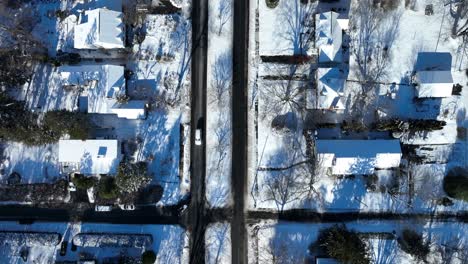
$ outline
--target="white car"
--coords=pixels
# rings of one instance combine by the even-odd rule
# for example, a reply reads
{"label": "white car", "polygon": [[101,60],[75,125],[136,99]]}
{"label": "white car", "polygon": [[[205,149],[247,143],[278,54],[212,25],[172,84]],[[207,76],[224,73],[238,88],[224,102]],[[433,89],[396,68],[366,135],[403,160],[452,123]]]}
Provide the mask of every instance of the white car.
{"label": "white car", "polygon": [[69,182],[68,186],[68,190],[71,192],[72,192],[76,191],[76,187],[73,182]]}
{"label": "white car", "polygon": [[135,210],[135,205],[131,204],[125,204],[123,205],[119,205],[120,209],[123,210],[129,210],[127,211]]}
{"label": "white car", "polygon": [[196,129],[195,136],[195,145],[199,146],[202,145],[202,133],[201,129]]}
{"label": "white car", "polygon": [[110,212],[112,210],[112,206],[106,205],[96,205],[95,207],[95,211],[98,212]]}

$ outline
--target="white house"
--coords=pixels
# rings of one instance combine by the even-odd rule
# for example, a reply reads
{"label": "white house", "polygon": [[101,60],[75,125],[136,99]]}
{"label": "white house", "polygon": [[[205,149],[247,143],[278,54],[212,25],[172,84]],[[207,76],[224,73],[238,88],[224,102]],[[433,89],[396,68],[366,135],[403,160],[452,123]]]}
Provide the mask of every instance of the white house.
{"label": "white house", "polygon": [[316,148],[317,156],[322,167],[331,169],[332,174],[337,175],[348,175],[352,174],[367,175],[372,174],[376,168],[381,169],[387,169],[400,166],[401,155],[400,140],[316,140]]}
{"label": "white house", "polygon": [[342,29],[341,25],[346,25],[342,18],[340,22],[338,20],[339,14],[332,11],[316,14],[315,19],[315,45],[318,50],[319,54],[319,58],[318,59],[319,63],[328,62],[342,62]]}
{"label": "white house", "polygon": [[343,100],[346,75],[345,71],[338,68],[317,68],[316,75],[317,85],[315,90],[315,94],[312,94],[313,98],[308,98],[308,101],[313,99],[313,109],[343,110],[345,107]]}
{"label": "white house", "polygon": [[424,98],[431,97],[435,98],[448,97],[452,96],[453,80],[451,70],[451,54],[444,52],[436,53],[438,52],[420,52],[418,55],[415,68],[415,73],[413,81],[416,86],[416,96],[419,98]]}
{"label": "white house", "polygon": [[117,99],[120,96],[125,96],[125,91],[124,66],[108,65],[81,65],[79,66],[64,66],[59,68],[62,84],[64,86],[75,86],[83,91],[80,98],[79,105],[80,110],[90,113],[109,114],[117,114],[118,117],[130,119],[140,119],[145,117],[145,101],[129,101],[124,104],[119,103]]}
{"label": "white house", "polygon": [[122,20],[122,12],[115,11],[104,8],[99,8],[91,10],[87,10],[79,17],[79,24],[74,27],[74,48],[79,49],[109,49],[124,48],[124,33],[125,35],[124,26]]}
{"label": "white house", "polygon": [[416,73],[415,77],[416,89],[416,93],[417,97],[421,98],[428,97],[449,97],[452,95],[453,83],[453,79],[450,71],[420,71]]}
{"label": "white house", "polygon": [[62,169],[62,172],[67,173],[75,172],[87,175],[110,174],[116,174],[118,165],[121,157],[119,144],[117,140],[59,140],[59,152],[58,159]]}

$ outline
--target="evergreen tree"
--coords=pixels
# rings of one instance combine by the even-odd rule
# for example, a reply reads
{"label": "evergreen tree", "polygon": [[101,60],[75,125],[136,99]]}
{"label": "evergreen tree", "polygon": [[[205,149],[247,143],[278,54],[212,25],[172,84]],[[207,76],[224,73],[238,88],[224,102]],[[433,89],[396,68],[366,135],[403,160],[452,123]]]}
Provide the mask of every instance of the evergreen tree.
{"label": "evergreen tree", "polygon": [[371,263],[367,253],[368,249],[365,243],[361,239],[356,232],[345,229],[347,228],[343,225],[336,225],[332,227],[324,230],[320,234],[318,240],[319,244],[323,247],[330,257],[334,258],[345,264],[366,264]]}
{"label": "evergreen tree", "polygon": [[116,183],[122,192],[126,192],[128,193],[133,192],[137,192],[140,188],[144,187],[151,182],[151,178],[147,174],[147,164],[144,162],[132,163],[126,162],[122,162],[119,166],[117,175],[116,179]]}
{"label": "evergreen tree", "polygon": [[426,256],[428,255],[430,251],[428,243],[424,243],[423,240],[422,236],[414,231],[412,230],[406,229],[402,231],[402,236],[398,238],[398,242],[402,250],[414,256],[420,260],[425,260]]}

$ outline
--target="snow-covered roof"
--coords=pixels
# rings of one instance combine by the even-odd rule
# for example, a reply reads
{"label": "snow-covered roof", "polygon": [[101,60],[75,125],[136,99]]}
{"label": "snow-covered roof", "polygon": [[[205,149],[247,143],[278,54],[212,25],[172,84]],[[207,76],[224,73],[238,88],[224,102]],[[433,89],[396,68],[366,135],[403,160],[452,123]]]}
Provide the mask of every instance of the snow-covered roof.
{"label": "snow-covered roof", "polygon": [[59,155],[58,160],[62,163],[73,163],[77,164],[77,170],[81,173],[89,175],[100,174],[116,174],[118,164],[120,160],[119,145],[118,140],[59,140]]}
{"label": "snow-covered roof", "polygon": [[122,13],[120,12],[110,10],[102,8],[91,10],[86,10],[84,15],[80,18],[82,23],[75,26],[74,31],[74,48],[79,49],[95,49],[102,48],[107,49],[124,48],[123,38],[124,30],[122,19]]}
{"label": "snow-covered roof", "polygon": [[417,92],[417,97],[448,97],[452,95],[453,81],[451,71],[420,71],[416,73],[416,82],[418,85],[416,86]]}
{"label": "snow-covered roof", "polygon": [[117,104],[110,110],[114,113],[120,118],[133,119],[141,119],[145,118],[146,113],[145,109],[146,101],[132,100],[125,104]]}
{"label": "snow-covered roof", "polygon": [[344,95],[345,78],[345,72],[337,68],[318,68],[317,71],[316,109],[345,109],[345,106],[342,100],[342,96]]}
{"label": "snow-covered roof", "polygon": [[452,58],[450,53],[444,52],[420,52],[418,55],[415,66],[416,75],[415,76],[415,80],[418,85],[416,87],[416,94],[419,98],[432,97],[448,97],[452,95],[453,81],[451,67]]}
{"label": "snow-covered roof", "polygon": [[452,58],[451,54],[447,52],[419,52],[417,58],[415,66],[415,71],[451,71]]}
{"label": "snow-covered roof", "polygon": [[375,168],[390,168],[399,166],[401,158],[401,150],[399,140],[316,140],[316,150],[319,156],[322,167],[332,167],[332,173],[337,175],[356,174],[362,174],[367,175],[373,173]]}
{"label": "snow-covered roof", "polygon": [[89,113],[101,113],[103,114],[112,113],[111,108],[117,103],[116,98],[118,95],[125,94],[124,66],[108,65],[81,65],[79,66],[65,66],[58,68],[62,78],[62,83],[67,85],[72,84],[74,85],[85,86],[88,100],[87,111]]}
{"label": "snow-covered roof", "polygon": [[316,14],[315,21],[316,30],[315,31],[315,45],[319,50],[319,62],[332,62],[330,61],[340,62],[342,59],[341,53],[342,37],[342,29],[337,19],[338,19],[339,14],[335,12],[331,11],[328,12]]}

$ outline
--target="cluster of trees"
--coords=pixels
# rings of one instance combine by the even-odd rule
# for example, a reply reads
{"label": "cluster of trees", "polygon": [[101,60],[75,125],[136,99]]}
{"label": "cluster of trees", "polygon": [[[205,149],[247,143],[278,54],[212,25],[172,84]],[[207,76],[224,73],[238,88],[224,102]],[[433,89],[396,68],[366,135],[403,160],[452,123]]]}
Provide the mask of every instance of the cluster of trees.
{"label": "cluster of trees", "polygon": [[445,121],[434,120],[414,119],[409,119],[408,121],[404,121],[397,119],[389,119],[391,120],[382,121],[375,124],[376,129],[380,131],[402,132],[406,131],[413,132],[424,131],[428,131],[441,130],[446,125]]}
{"label": "cluster of trees", "polygon": [[[339,225],[336,225],[321,231],[317,241],[319,246],[331,257],[338,260],[341,263],[366,264],[371,263],[367,244],[363,240],[358,233],[352,230],[348,230],[343,224]],[[426,257],[430,252],[429,243],[425,242],[421,234],[409,229],[404,229],[401,235],[397,240],[401,249],[421,261],[425,261]]]}
{"label": "cluster of trees", "polygon": [[424,242],[422,237],[423,236],[412,230],[408,229],[404,229],[401,236],[397,240],[399,244],[401,249],[407,253],[412,255],[421,261],[425,260],[430,251],[429,244]]}
{"label": "cluster of trees", "polygon": [[448,175],[444,178],[443,187],[448,196],[457,199],[468,201],[468,170],[458,167],[449,171]]}
{"label": "cluster of trees", "polygon": [[86,190],[92,187],[97,187],[97,193],[99,198],[110,200],[117,198],[120,194],[129,193],[134,193],[139,191],[150,183],[152,179],[147,172],[147,164],[144,162],[131,163],[127,162],[122,162],[119,166],[116,177],[108,176],[102,176],[99,180],[94,177],[86,177],[82,175],[75,175],[72,180],[72,181],[78,189]]}
{"label": "cluster of trees", "polygon": [[370,264],[370,259],[368,253],[368,247],[355,231],[349,230],[343,225],[336,225],[322,231],[319,235],[318,240],[319,244],[325,251],[331,257],[337,259],[341,263],[366,264]]}
{"label": "cluster of trees", "polygon": [[2,39],[2,48],[0,48],[0,85],[5,87],[15,87],[23,84],[31,78],[35,63],[43,61],[47,58],[47,50],[40,42],[33,37],[32,32],[33,28],[37,24],[38,16],[34,16],[32,8],[18,8],[22,5],[21,1],[14,1],[16,4],[10,4],[0,3],[0,18],[2,22],[0,26],[0,31],[2,31],[4,36]]}
{"label": "cluster of trees", "polygon": [[28,110],[23,102],[16,101],[5,93],[0,93],[0,137],[7,140],[22,142],[28,145],[42,145],[57,142],[60,138],[66,134],[75,139],[84,139],[88,138],[89,131],[91,127],[87,114],[83,113],[60,110],[46,112],[41,121],[37,114]]}

